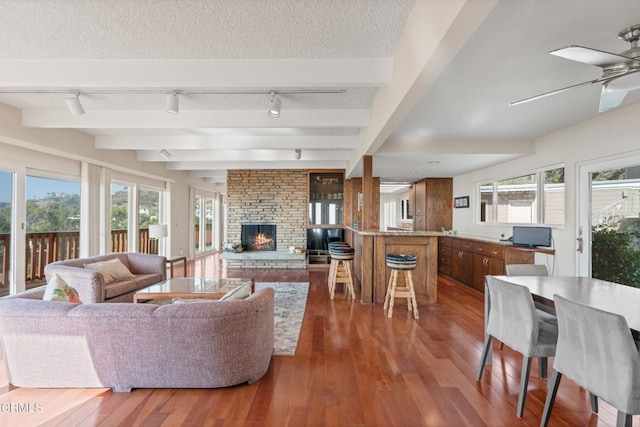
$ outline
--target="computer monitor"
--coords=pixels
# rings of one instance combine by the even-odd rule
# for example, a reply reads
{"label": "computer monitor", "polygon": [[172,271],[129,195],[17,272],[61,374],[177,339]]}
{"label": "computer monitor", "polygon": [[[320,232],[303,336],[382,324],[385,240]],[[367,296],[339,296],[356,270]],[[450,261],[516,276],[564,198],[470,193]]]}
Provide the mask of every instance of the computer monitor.
{"label": "computer monitor", "polygon": [[552,237],[551,228],[547,227],[514,226],[513,229],[512,241],[514,245],[517,245],[531,247],[551,247],[552,243]]}

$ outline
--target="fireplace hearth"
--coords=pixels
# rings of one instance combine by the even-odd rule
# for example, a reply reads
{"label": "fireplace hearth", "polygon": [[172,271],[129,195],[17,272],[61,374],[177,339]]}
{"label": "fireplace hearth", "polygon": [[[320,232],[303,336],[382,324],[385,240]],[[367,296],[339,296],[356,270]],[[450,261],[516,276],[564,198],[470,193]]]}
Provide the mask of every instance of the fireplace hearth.
{"label": "fireplace hearth", "polygon": [[245,223],[241,225],[241,241],[244,251],[274,251],[277,249],[276,230],[276,224],[270,223]]}

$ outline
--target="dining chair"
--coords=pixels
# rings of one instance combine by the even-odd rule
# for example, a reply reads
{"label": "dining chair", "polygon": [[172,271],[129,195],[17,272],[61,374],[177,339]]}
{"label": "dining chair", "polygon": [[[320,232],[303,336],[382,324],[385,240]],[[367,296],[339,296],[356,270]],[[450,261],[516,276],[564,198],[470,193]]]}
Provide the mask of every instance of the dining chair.
{"label": "dining chair", "polygon": [[554,357],[558,332],[557,327],[540,319],[534,304],[532,296],[528,288],[499,279],[493,276],[485,276],[489,294],[489,310],[486,328],[486,337],[479,366],[477,381],[481,380],[488,354],[492,344],[492,339],[496,338],[523,355],[518,403],[517,408],[517,416],[522,418],[525,402],[532,357],[539,357],[539,373],[541,378],[545,378],[547,358]]}
{"label": "dining chair", "polygon": [[549,272],[546,266],[542,264],[507,264],[505,266],[506,276],[549,276]]}
{"label": "dining chair", "polygon": [[547,426],[561,379],[565,375],[583,388],[589,391],[592,397],[592,409],[597,414],[597,398],[602,399],[617,409],[617,426],[632,426],[632,414],[640,414],[640,355],[626,320],[623,316],[586,306],[556,295],[554,299],[558,320],[559,333],[549,390],[546,400],[540,426]]}
{"label": "dining chair", "polygon": [[[549,276],[549,271],[546,265],[540,264],[507,264],[505,267],[506,276]],[[552,315],[554,317],[550,317],[543,314],[541,315],[545,321],[555,324],[557,324],[555,318],[555,312],[553,308],[534,300],[535,307],[539,310]]]}

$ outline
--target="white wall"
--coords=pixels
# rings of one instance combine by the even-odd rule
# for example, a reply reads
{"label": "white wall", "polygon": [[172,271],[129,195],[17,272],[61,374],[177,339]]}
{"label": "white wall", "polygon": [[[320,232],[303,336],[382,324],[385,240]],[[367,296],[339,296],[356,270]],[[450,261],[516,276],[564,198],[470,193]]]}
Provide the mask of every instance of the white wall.
{"label": "white wall", "polygon": [[[25,166],[47,169],[55,168],[55,156],[66,157],[110,168],[131,174],[150,178],[170,181],[171,221],[170,235],[171,239],[171,248],[169,254],[178,254],[181,248],[185,254],[189,254],[190,216],[189,185],[195,185],[215,191],[220,191],[214,184],[204,182],[201,178],[190,178],[188,172],[166,170],[164,162],[137,162],[135,150],[96,150],[93,136],[76,130],[58,129],[40,129],[23,127],[21,123],[21,111],[5,104],[0,104],[0,160],[19,162],[23,161],[31,163]],[[25,157],[24,152],[33,153]]]}
{"label": "white wall", "polygon": [[637,153],[640,148],[640,105],[635,105],[630,107],[602,113],[596,118],[545,136],[535,141],[535,154],[463,175],[454,178],[454,197],[469,195],[472,209],[454,209],[453,226],[459,233],[492,238],[500,238],[501,233],[508,237],[511,233],[511,226],[497,226],[477,223],[476,196],[476,184],[487,181],[515,176],[532,170],[563,163],[565,168],[566,203],[566,223],[564,227],[553,229],[556,252],[555,275],[576,275],[576,245],[578,213],[577,204],[578,181],[576,176],[578,165],[582,163],[591,163],[598,159],[625,154]]}

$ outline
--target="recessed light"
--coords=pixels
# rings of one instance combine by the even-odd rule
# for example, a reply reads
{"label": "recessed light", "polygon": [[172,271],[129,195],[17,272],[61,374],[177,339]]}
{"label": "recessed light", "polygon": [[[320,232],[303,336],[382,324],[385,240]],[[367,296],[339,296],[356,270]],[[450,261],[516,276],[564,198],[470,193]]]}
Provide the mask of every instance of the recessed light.
{"label": "recessed light", "polygon": [[429,161],[426,163],[431,164],[440,164],[440,161],[434,160],[433,161]]}

